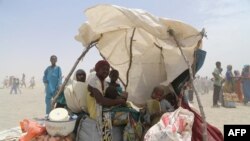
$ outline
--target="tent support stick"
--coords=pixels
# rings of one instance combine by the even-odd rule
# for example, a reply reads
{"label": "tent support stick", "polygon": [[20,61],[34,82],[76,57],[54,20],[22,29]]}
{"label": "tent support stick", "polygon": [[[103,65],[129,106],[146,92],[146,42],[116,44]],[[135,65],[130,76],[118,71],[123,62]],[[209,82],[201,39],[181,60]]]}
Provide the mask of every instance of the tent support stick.
{"label": "tent support stick", "polygon": [[130,54],[129,65],[126,75],[126,79],[128,80],[126,80],[125,91],[126,91],[129,81],[129,73],[131,68],[132,62],[132,57],[133,53],[132,52],[133,40],[136,28],[134,28],[132,34],[131,38],[130,39],[130,52],[129,56]]}
{"label": "tent support stick", "polygon": [[193,69],[192,69],[190,64],[185,55],[184,54],[179,42],[178,41],[173,30],[171,29],[168,30],[168,31],[171,36],[172,36],[176,43],[178,48],[179,48],[180,51],[189,69],[189,70],[191,81],[192,86],[196,96],[199,107],[201,114],[203,122],[202,131],[203,129],[202,135],[203,141],[207,141],[207,124],[205,115],[202,104],[201,105],[201,101],[197,91],[194,86],[193,80],[194,81]]}
{"label": "tent support stick", "polygon": [[78,64],[90,49],[94,46],[95,46],[98,40],[93,42],[82,52],[82,53],[76,61],[74,65],[69,73],[65,79],[62,85],[59,90],[58,90],[56,94],[53,98],[51,102],[52,109],[54,109],[55,105],[57,99],[63,91],[70,78]]}

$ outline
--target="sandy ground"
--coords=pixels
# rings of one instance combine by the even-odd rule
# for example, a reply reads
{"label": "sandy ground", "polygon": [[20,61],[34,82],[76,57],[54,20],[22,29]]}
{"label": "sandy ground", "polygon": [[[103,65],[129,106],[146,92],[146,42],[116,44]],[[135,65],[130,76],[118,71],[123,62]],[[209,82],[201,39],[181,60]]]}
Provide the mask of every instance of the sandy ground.
{"label": "sandy ground", "polygon": [[[44,90],[43,85],[39,85],[32,89],[26,88],[22,88],[22,94],[16,94],[9,95],[9,89],[0,89],[0,126],[0,131],[19,126],[19,122],[26,118],[31,119],[35,117],[43,117],[45,113]],[[223,126],[226,124],[250,124],[250,106],[245,106],[242,104],[237,104],[237,108],[226,108],[222,107],[218,108],[212,108],[212,91],[208,94],[200,95],[200,99],[201,99],[206,116],[206,120],[211,124],[217,127],[223,132]],[[196,99],[195,97],[193,106],[198,108]]]}
{"label": "sandy ground", "polygon": [[[226,107],[214,108],[212,106],[212,92],[211,90],[209,94],[200,95],[200,97],[203,107],[205,113],[206,121],[216,127],[220,129],[222,132],[223,134],[224,129],[224,125],[233,124],[246,124],[250,125],[250,104],[244,105],[241,103],[236,103],[236,108],[224,108]],[[199,111],[198,105],[196,99],[196,97],[194,97],[194,102],[193,106],[197,108]]]}
{"label": "sandy ground", "polygon": [[31,119],[35,117],[43,117],[45,114],[45,100],[44,87],[41,85],[35,85],[37,86],[33,89],[27,88],[21,88],[22,93],[20,94],[10,94],[10,89],[0,89],[0,120],[0,131],[19,126],[20,121],[21,121],[26,118]]}

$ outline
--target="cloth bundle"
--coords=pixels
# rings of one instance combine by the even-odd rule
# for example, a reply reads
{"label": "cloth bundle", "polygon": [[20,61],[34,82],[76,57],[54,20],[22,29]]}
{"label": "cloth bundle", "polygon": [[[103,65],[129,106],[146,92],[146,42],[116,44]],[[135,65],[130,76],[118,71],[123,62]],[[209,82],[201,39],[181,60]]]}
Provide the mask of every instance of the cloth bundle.
{"label": "cloth bundle", "polygon": [[172,112],[168,112],[162,115],[162,116],[159,122],[150,128],[147,132],[144,137],[144,141],[167,141],[165,140],[174,141],[191,140],[192,134],[192,128],[194,120],[194,114],[191,112],[181,107]]}

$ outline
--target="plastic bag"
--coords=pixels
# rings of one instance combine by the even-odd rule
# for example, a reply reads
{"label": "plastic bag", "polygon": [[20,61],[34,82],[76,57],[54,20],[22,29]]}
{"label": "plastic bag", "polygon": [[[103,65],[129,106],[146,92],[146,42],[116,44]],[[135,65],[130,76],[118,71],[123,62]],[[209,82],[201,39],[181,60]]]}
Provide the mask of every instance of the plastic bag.
{"label": "plastic bag", "polygon": [[134,120],[133,118],[129,113],[128,117],[128,121],[129,121],[125,127],[124,129],[123,136],[123,141],[141,141],[142,139],[141,140],[143,133],[143,128],[140,120],[136,121],[135,122],[135,118]]}
{"label": "plastic bag", "polygon": [[144,137],[144,141],[190,141],[192,136],[192,128],[194,120],[194,114],[191,112],[187,110],[180,107],[173,112],[168,112],[162,115],[162,116],[159,122],[150,128],[147,132]]}
{"label": "plastic bag", "polygon": [[46,128],[38,123],[34,121],[26,119],[24,119],[24,120],[20,122],[20,125],[22,132],[26,133],[20,137],[19,140],[20,141],[29,141],[38,136],[42,135],[46,133]]}

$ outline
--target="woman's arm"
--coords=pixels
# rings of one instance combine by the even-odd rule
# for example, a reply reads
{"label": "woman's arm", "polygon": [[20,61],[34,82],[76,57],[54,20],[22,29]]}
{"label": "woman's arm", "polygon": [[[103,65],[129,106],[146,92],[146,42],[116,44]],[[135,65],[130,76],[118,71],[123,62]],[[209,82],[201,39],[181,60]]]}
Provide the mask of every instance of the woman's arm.
{"label": "woman's arm", "polygon": [[126,104],[126,100],[124,99],[111,99],[104,97],[98,89],[94,88],[89,85],[88,84],[88,89],[91,93],[91,96],[95,98],[97,103],[104,106],[113,106]]}

